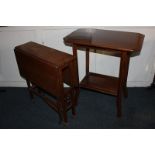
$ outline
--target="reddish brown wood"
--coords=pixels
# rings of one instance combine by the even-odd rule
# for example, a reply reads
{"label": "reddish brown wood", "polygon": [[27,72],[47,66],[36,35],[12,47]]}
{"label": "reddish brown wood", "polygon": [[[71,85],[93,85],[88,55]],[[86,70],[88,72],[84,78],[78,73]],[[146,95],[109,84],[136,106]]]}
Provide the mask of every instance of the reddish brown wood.
{"label": "reddish brown wood", "polygon": [[86,74],[88,77],[89,71],[89,48],[86,48]]}
{"label": "reddish brown wood", "polygon": [[91,29],[79,29],[73,32],[69,35],[64,38],[65,43],[70,45],[74,45],[88,47],[105,49],[110,50],[134,53],[135,51],[139,52],[141,50],[143,42],[144,37],[145,36],[139,33],[127,32],[119,31],[103,30],[97,29],[93,29],[89,28]]}
{"label": "reddish brown wood", "polygon": [[[115,31],[108,30],[90,29],[79,29],[66,36],[64,39],[65,44],[73,47],[73,53],[74,57],[77,57],[77,48],[81,48],[81,47],[86,49],[86,74],[85,78],[81,81],[80,85],[81,87],[109,94],[116,96],[117,116],[121,116],[122,115],[121,104],[122,95],[122,91],[124,92],[124,96],[127,96],[127,86],[126,88],[128,72],[130,57],[130,55],[136,53],[140,53],[143,44],[144,36],[143,34],[131,32]],[[118,78],[107,76],[91,73],[89,73],[89,50],[90,48],[104,50],[106,50],[106,54],[112,55],[115,56],[120,57],[120,67],[119,76]]]}
{"label": "reddish brown wood", "polygon": [[120,117],[122,116],[122,112],[121,107],[122,107],[121,103],[122,97],[122,92],[124,87],[126,83],[125,84],[126,80],[125,77],[127,76],[126,73],[126,67],[125,69],[124,65],[125,67],[127,62],[126,61],[127,53],[125,52],[121,54],[120,65],[119,76],[119,80],[117,90],[117,96],[116,100],[117,108],[117,116]]}
{"label": "reddish brown wood", "polygon": [[80,83],[80,87],[89,89],[97,91],[104,93],[110,94],[116,96],[117,96],[118,80],[118,78],[104,75],[102,75],[94,73],[89,73],[89,76],[85,76],[83,80]]}
{"label": "reddish brown wood", "polygon": [[124,97],[128,98],[126,97],[128,97],[127,85],[127,81],[129,66],[130,58],[130,54],[126,52],[124,59],[125,59],[124,66],[125,71],[124,72],[124,82],[123,86],[124,92],[123,90],[124,94]]}
{"label": "reddish brown wood", "polygon": [[[31,98],[35,95],[39,96],[52,108],[59,114],[61,120],[66,123],[67,121],[67,111],[72,108],[72,113],[75,114],[75,106],[77,101],[78,95],[75,89],[77,85],[77,80],[78,78],[76,73],[75,75],[75,64],[75,58],[73,58],[73,56],[63,52],[32,42],[27,43],[16,47],[15,50],[16,59],[18,64],[20,75],[25,79],[26,79],[29,91]],[[64,83],[68,84],[69,86],[68,88],[64,88]],[[50,98],[45,94],[48,94],[52,96],[52,98]]]}
{"label": "reddish brown wood", "polygon": [[26,81],[28,88],[29,94],[31,99],[34,99],[33,93],[30,91],[31,86],[29,81],[27,79]]}
{"label": "reddish brown wood", "polygon": [[73,45],[73,54],[74,60],[73,65],[72,63],[74,70],[75,68],[74,74],[76,75],[73,75],[73,79],[75,84],[75,93],[77,94],[75,100],[76,104],[79,102],[77,102],[80,90],[79,81],[78,65],[78,61],[77,56],[78,58],[77,53],[77,46],[75,45]]}

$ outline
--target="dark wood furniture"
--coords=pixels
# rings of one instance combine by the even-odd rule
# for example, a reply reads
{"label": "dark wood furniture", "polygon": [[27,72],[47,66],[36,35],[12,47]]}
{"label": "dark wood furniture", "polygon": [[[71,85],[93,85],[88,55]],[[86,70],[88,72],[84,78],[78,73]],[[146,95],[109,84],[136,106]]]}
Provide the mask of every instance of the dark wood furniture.
{"label": "dark wood furniture", "polygon": [[[117,113],[117,117],[122,115],[121,104],[122,92],[124,92],[124,94],[127,98],[127,85],[126,87],[127,82],[128,70],[130,57],[131,55],[136,53],[136,52],[140,53],[142,46],[144,38],[144,35],[139,33],[128,32],[116,31],[105,30],[84,28],[85,29],[79,29],[73,32],[64,38],[64,41],[66,45],[68,45],[72,46],[73,50],[73,54],[75,58],[77,59],[77,50],[78,48],[82,48],[86,49],[86,75],[82,81],[80,83],[80,87],[92,90],[99,91],[99,92],[108,94],[116,96]],[[108,54],[112,54],[115,56],[119,56],[120,58],[120,64],[119,77],[113,77],[89,72],[89,55],[90,49],[106,50]],[[77,64],[77,60],[76,59],[76,64]]]}
{"label": "dark wood furniture", "polygon": [[[74,73],[75,69],[73,63],[74,65],[74,60],[73,56],[68,54],[48,47],[32,42],[28,42],[28,43],[15,47],[15,54],[20,74],[26,80],[31,98],[33,99],[34,95],[38,95],[39,96],[52,108],[59,114],[60,118],[63,122],[67,123],[67,111],[72,108],[72,114],[75,115],[75,108],[77,100],[77,95],[75,90],[76,78]],[[68,85],[70,86],[68,88],[64,87],[64,83]]]}

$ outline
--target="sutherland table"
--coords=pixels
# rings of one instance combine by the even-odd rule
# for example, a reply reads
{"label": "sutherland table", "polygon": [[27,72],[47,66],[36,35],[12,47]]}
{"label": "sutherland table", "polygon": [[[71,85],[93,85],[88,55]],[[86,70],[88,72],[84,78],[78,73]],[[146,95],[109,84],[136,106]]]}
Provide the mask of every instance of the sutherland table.
{"label": "sutherland table", "polygon": [[[73,55],[76,59],[76,66],[77,64],[77,50],[78,48],[82,48],[86,49],[86,75],[82,81],[80,83],[80,87],[92,90],[99,91],[99,92],[108,94],[116,96],[117,114],[118,118],[122,115],[121,104],[122,92],[124,92],[124,96],[127,97],[127,86],[126,88],[127,81],[129,62],[131,54],[140,53],[142,46],[144,38],[144,35],[139,33],[128,32],[116,31],[106,30],[94,29],[90,29],[84,28],[86,29],[79,29],[73,32],[64,38],[64,41],[66,45],[68,45],[72,46],[73,50]],[[109,54],[114,53],[114,56],[119,56],[120,58],[120,62],[119,77],[113,77],[89,72],[89,53],[90,49],[101,50],[106,50]],[[77,72],[78,74],[78,70],[77,68]]]}

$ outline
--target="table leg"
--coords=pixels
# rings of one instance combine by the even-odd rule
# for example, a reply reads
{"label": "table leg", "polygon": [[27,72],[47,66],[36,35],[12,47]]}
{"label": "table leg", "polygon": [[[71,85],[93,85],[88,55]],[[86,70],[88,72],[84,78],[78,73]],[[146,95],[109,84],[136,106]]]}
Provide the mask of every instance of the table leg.
{"label": "table leg", "polygon": [[59,92],[58,95],[59,93],[58,98],[58,109],[59,115],[61,118],[63,122],[63,123],[67,123],[67,105],[66,104],[67,100],[65,100],[66,97],[64,92],[63,81],[63,75],[61,70],[59,68],[58,72],[59,82],[58,80],[58,85],[59,89],[58,87]]}
{"label": "table leg", "polygon": [[28,80],[26,80],[26,81],[28,88],[29,94],[32,101],[34,98],[34,96],[30,89],[31,89],[30,81]]}
{"label": "table leg", "polygon": [[74,72],[75,68],[73,66],[74,60],[72,64],[71,62],[69,66],[70,71],[71,81],[70,80],[72,89],[71,94],[71,99],[72,111],[72,115],[75,116],[76,114],[76,109],[75,108],[77,104],[78,100],[78,95],[79,95],[77,91],[76,90],[77,80],[75,80],[76,78]]}
{"label": "table leg", "polygon": [[125,52],[121,54],[120,66],[119,75],[119,79],[118,88],[116,102],[117,106],[116,104],[117,108],[117,116],[120,117],[122,116],[122,102],[121,104],[122,96],[122,90],[124,87],[124,85],[126,81],[126,67],[124,67],[126,64],[127,53]]}
{"label": "table leg", "polygon": [[76,102],[77,104],[77,100],[79,95],[80,90],[79,79],[78,65],[77,54],[77,46],[74,45],[73,48],[73,54],[74,60],[73,64],[74,72],[74,78],[75,82],[74,80],[75,86],[76,98]]}
{"label": "table leg", "polygon": [[124,83],[123,90],[124,88],[123,93],[124,91],[124,97],[128,97],[127,83],[128,72],[130,59],[130,55],[129,54],[125,54],[124,57],[125,61],[124,62],[124,71],[125,69],[124,74]]}
{"label": "table leg", "polygon": [[78,65],[77,52],[77,48],[74,44],[73,48],[73,52],[74,62],[74,66],[76,77],[75,75],[76,79],[77,87],[79,87],[79,78]]}
{"label": "table leg", "polygon": [[89,72],[89,48],[86,48],[86,76],[88,76]]}

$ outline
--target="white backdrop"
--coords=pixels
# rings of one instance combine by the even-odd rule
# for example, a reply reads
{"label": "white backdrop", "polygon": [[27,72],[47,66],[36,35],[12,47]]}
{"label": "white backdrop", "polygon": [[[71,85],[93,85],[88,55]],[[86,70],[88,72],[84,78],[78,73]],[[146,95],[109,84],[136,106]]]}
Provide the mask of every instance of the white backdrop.
{"label": "white backdrop", "polygon": [[[63,37],[80,27],[55,27],[57,26],[51,27],[47,27],[10,27],[0,28],[0,86],[15,86],[19,87],[22,86],[26,86],[25,81],[20,77],[17,66],[14,54],[14,47],[20,44],[30,41],[34,41],[45,45],[51,47],[61,50],[68,53],[72,54],[72,50],[71,47],[65,46],[63,42]],[[155,70],[155,27],[103,27],[100,26],[96,28],[105,29],[119,30],[126,31],[139,32],[145,34],[145,38],[142,50],[140,55],[135,57],[131,58],[129,70],[128,81],[127,85],[130,87],[137,86],[143,87],[148,86],[151,84]],[[119,63],[120,59],[115,57],[99,54],[91,53],[90,62],[90,70],[94,72],[110,75],[116,76],[118,75]],[[80,51],[78,55],[79,69],[79,76],[81,80],[85,73],[85,52]]]}

